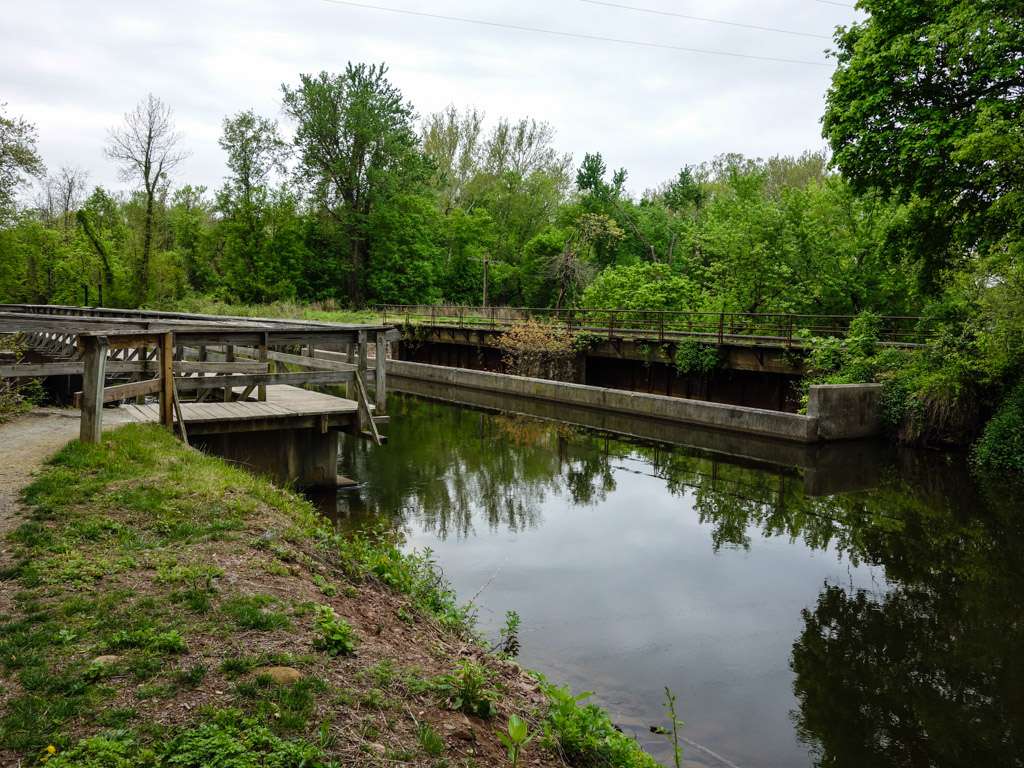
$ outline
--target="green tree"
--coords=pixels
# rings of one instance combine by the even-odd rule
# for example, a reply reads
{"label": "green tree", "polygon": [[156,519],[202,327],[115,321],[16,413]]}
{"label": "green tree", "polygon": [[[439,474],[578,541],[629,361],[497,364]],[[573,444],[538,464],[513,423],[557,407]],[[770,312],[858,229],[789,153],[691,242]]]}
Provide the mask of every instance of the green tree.
{"label": "green tree", "polygon": [[270,181],[273,174],[285,172],[284,157],[286,145],[279,136],[276,123],[249,110],[224,120],[220,146],[226,152],[229,177],[217,196],[217,207],[221,213],[222,265],[224,288],[244,301],[260,301],[292,295],[295,291],[276,285],[282,278],[291,286],[287,271],[282,269],[275,251],[266,246],[269,238],[268,219],[271,195]]}
{"label": "green tree", "polygon": [[17,189],[30,177],[40,177],[45,171],[45,167],[39,155],[36,143],[36,127],[21,117],[7,116],[4,112],[6,104],[0,102],[0,225],[5,224],[14,213]]}
{"label": "green tree", "polygon": [[869,14],[866,19],[836,32],[838,66],[829,89],[823,130],[831,145],[835,164],[860,193],[876,187],[915,204],[913,224],[925,285],[936,291],[941,268],[957,264],[1003,240],[1010,234],[1019,241],[1024,220],[1021,213],[1024,178],[1024,119],[1021,96],[1023,85],[1024,15],[1017,0],[932,0],[923,4],[898,0],[861,0],[860,7]]}
{"label": "green tree", "polygon": [[334,272],[347,279],[348,299],[355,305],[364,304],[372,246],[371,216],[385,198],[426,177],[426,166],[418,153],[413,108],[387,78],[386,65],[349,64],[342,74],[301,75],[298,86],[282,85],[284,110],[296,123],[294,143],[299,159],[298,174],[315,203],[330,221],[323,236],[340,238],[347,254]]}

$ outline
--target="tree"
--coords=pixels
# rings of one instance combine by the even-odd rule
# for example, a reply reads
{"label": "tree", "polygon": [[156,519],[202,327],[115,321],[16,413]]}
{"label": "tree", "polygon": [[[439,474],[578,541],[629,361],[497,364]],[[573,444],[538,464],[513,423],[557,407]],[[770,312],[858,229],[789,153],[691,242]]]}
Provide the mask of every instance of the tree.
{"label": "tree", "polygon": [[138,300],[143,301],[149,290],[150,274],[154,229],[154,210],[158,195],[168,186],[170,173],[188,156],[180,149],[181,135],[175,131],[172,112],[169,106],[150,93],[134,110],[125,114],[123,126],[111,129],[106,150],[107,156],[120,164],[122,180],[141,183],[144,203],[143,236],[142,251],[136,270],[136,288]]}
{"label": "tree", "polygon": [[474,206],[469,198],[469,183],[480,173],[483,148],[481,139],[484,114],[476,109],[468,109],[460,114],[452,104],[443,111],[434,113],[428,116],[421,131],[421,142],[423,154],[434,164],[434,176],[431,183],[438,193],[443,213],[447,216],[458,206],[470,209]]}
{"label": "tree", "polygon": [[1024,160],[1024,113],[1021,106],[1024,89],[1024,15],[1018,0],[933,0],[924,4],[899,0],[861,0],[860,7],[869,13],[868,18],[836,32],[838,64],[827,99],[823,130],[834,152],[833,162],[860,193],[875,188],[915,203],[916,239],[924,266],[923,281],[935,289],[939,270],[989,248],[1009,235],[1019,240],[1024,229]]}
{"label": "tree", "polygon": [[0,224],[4,224],[15,208],[15,195],[18,187],[26,181],[26,177],[40,177],[46,170],[37,150],[35,126],[20,117],[9,117],[4,114],[6,103],[0,103]]}
{"label": "tree", "polygon": [[383,200],[425,177],[426,166],[416,151],[417,141],[413,125],[414,112],[401,93],[387,78],[387,66],[348,63],[344,74],[332,75],[322,71],[318,76],[302,74],[297,88],[282,84],[284,110],[297,124],[294,143],[299,155],[298,175],[319,207],[337,226],[348,255],[341,271],[347,278],[349,300],[356,306],[363,304],[366,296],[366,274],[371,252],[370,215]]}
{"label": "tree", "polygon": [[218,196],[218,206],[224,217],[221,228],[224,238],[224,269],[231,291],[246,301],[265,301],[268,297],[266,287],[273,284],[265,268],[275,274],[280,271],[273,262],[275,254],[265,251],[265,245],[270,233],[267,227],[268,208],[271,194],[269,183],[273,174],[285,172],[284,158],[287,147],[278,134],[276,122],[259,116],[250,110],[224,120],[220,145],[226,152],[230,175]]}
{"label": "tree", "polygon": [[83,203],[88,176],[87,172],[77,167],[63,166],[58,173],[45,179],[39,198],[39,206],[45,219],[52,224],[59,225],[63,232],[66,240],[70,237],[75,219],[75,213]]}

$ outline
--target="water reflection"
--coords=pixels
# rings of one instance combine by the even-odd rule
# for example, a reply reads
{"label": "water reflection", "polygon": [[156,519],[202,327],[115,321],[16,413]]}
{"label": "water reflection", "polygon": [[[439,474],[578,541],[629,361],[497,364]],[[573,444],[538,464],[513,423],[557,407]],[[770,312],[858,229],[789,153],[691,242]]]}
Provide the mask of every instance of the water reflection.
{"label": "water reflection", "polygon": [[822,487],[843,487],[844,462],[805,462],[800,468],[682,447],[633,442],[562,424],[403,397],[394,399],[388,446],[375,450],[363,441],[345,442],[344,472],[365,482],[359,490],[337,496],[339,525],[385,524],[404,530],[410,546],[431,546],[463,598],[479,593],[483,629],[493,630],[510,607],[524,616],[524,662],[583,688],[598,688],[622,724],[657,751],[645,727],[660,720],[659,690],[667,683],[681,693],[693,766],[1022,766],[1024,715],[1024,597],[1024,523],[1008,487],[980,494],[955,456],[881,452],[872,490],[816,495]]}

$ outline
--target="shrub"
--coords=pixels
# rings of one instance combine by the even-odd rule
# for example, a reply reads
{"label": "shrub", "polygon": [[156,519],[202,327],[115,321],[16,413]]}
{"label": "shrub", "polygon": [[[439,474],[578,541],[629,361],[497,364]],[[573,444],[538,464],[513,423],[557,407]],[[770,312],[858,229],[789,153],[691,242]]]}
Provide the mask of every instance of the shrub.
{"label": "shrub", "polygon": [[574,380],[575,350],[572,336],[565,328],[532,320],[526,320],[513,326],[499,337],[498,346],[503,352],[503,361],[508,372],[515,375],[566,381]]}
{"label": "shrub", "polygon": [[354,654],[358,641],[354,631],[350,624],[343,618],[338,616],[330,606],[316,606],[315,624],[320,635],[314,640],[314,647],[327,652],[333,656]]}
{"label": "shrub", "polygon": [[701,343],[695,340],[690,339],[679,342],[673,360],[676,370],[681,374],[699,374],[706,375],[711,373],[721,364],[718,346]]}
{"label": "shrub", "polygon": [[549,748],[559,750],[570,766],[612,765],[622,768],[658,768],[658,763],[649,755],[645,753],[636,741],[617,730],[605,712],[594,704],[580,704],[592,695],[589,691],[574,696],[568,687],[559,687],[548,684],[542,680],[541,687],[548,700],[549,707],[544,727],[544,742]]}
{"label": "shrub", "polygon": [[435,682],[435,689],[452,709],[484,719],[490,718],[495,713],[495,703],[498,693],[492,687],[493,674],[486,668],[473,660],[462,660],[453,672],[440,676]]}
{"label": "shrub", "polygon": [[1024,379],[1013,388],[985,428],[972,453],[972,460],[978,468],[989,471],[1024,473]]}

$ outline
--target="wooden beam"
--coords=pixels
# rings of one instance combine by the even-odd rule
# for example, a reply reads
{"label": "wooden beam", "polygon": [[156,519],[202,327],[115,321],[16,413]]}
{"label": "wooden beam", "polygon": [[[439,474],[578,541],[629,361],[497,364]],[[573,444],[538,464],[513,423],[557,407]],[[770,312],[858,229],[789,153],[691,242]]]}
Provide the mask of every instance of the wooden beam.
{"label": "wooden beam", "polygon": [[[119,400],[140,397],[150,394],[157,394],[160,390],[161,382],[159,378],[132,382],[106,387],[102,391],[102,402],[107,403]],[[77,392],[73,394],[74,405],[80,407],[83,400],[84,392]]]}
{"label": "wooden beam", "polygon": [[190,377],[176,377],[176,384],[180,392],[189,391],[282,384],[292,385],[340,383],[352,380],[355,374],[350,371],[306,371],[295,373],[242,374],[234,375]]}
{"label": "wooden beam", "polygon": [[[48,363],[0,365],[0,378],[27,378],[66,375],[82,375],[85,369],[85,363],[81,361],[49,362]],[[141,373],[147,370],[145,364],[137,362],[116,362],[107,360],[106,367],[106,374],[123,373]]]}
{"label": "wooden beam", "polygon": [[103,394],[108,347],[106,338],[101,336],[85,337],[83,346],[84,354],[83,389],[80,430],[80,440],[84,443],[98,444],[101,440],[102,428]]}
{"label": "wooden beam", "polygon": [[194,362],[176,361],[173,366],[175,375],[211,373],[268,373],[269,367],[267,363],[248,361],[220,362]]}

